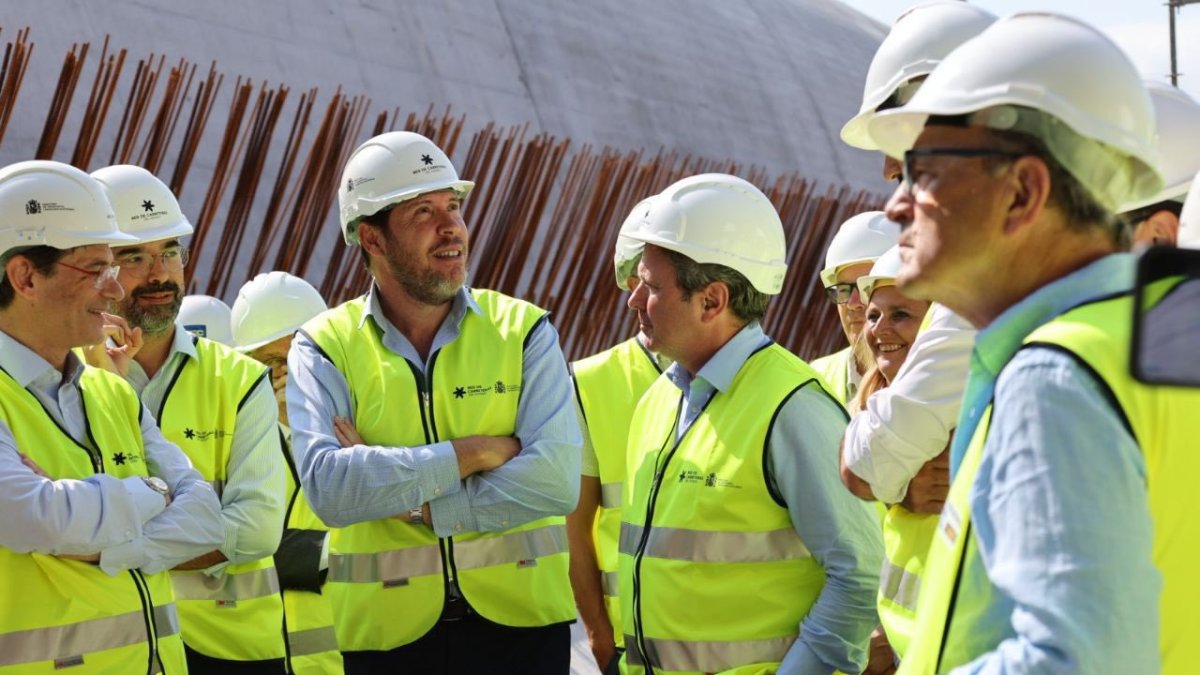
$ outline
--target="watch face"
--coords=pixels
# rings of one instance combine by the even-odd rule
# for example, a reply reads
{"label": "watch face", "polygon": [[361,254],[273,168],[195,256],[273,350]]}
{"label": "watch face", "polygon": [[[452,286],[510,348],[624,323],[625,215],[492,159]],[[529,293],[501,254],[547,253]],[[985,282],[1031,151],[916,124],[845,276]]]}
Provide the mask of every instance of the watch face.
{"label": "watch face", "polygon": [[164,495],[169,492],[169,487],[163,479],[153,476],[151,476],[144,479],[147,485],[156,491]]}

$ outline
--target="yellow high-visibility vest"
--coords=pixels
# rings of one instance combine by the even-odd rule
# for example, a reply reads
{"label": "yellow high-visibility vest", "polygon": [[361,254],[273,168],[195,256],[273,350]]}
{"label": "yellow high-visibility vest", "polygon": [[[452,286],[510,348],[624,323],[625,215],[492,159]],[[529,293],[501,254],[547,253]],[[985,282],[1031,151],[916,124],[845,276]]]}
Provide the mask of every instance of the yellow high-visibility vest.
{"label": "yellow high-visibility vest", "polygon": [[850,363],[853,358],[853,347],[847,347],[839,351],[812,361],[810,365],[819,375],[826,388],[844,407],[848,406],[852,397],[850,391],[849,371]]}
{"label": "yellow high-visibility vest", "polygon": [[616,646],[623,647],[618,594],[618,546],[621,518],[621,498],[625,477],[626,446],[631,419],[640,398],[661,373],[655,358],[635,337],[598,354],[586,358],[572,364],[577,396],[585,418],[591,443],[595,451],[600,472],[601,500],[594,525],[593,536],[598,564],[601,574],[605,605],[613,629]]}
{"label": "yellow high-visibility vest", "polygon": [[757,351],[741,367],[727,392],[717,392],[677,443],[676,434],[682,392],[666,378],[656,380],[639,404],[631,424],[628,447],[629,486],[623,503],[620,554],[621,607],[627,652],[625,663],[630,673],[720,672],[742,674],[773,672],[799,635],[798,626],[824,587],[824,572],[796,533],[786,506],[767,484],[764,452],[775,414],[794,392],[805,386],[821,386],[816,372],[780,346],[772,344]]}
{"label": "yellow high-visibility vest", "polygon": [[[285,659],[283,602],[272,556],[227,566],[221,576],[212,577],[199,570],[170,572],[180,612],[184,642],[195,651],[214,658],[237,661]],[[181,448],[201,475],[212,483],[219,496],[224,490],[238,410],[257,383],[270,375],[263,365],[216,342],[193,337],[198,357],[182,359],[163,398],[160,410],[154,411],[164,437]]]}
{"label": "yellow high-visibility vest", "polygon": [[[96,565],[37,553],[19,553],[0,547],[0,660],[0,675],[81,671],[94,674],[158,673],[160,665],[168,673],[187,672],[173,592],[167,573],[147,574],[132,569],[110,577]],[[16,446],[54,479],[83,479],[101,472],[121,478],[148,475],[140,423],[142,407],[134,390],[117,376],[86,366],[80,382],[91,447],[77,443],[55,422],[32,393],[19,386],[8,374],[0,370],[0,418],[14,435]]]}
{"label": "yellow high-visibility vest", "polygon": [[[364,522],[331,530],[330,570],[325,589],[332,601],[339,646],[343,651],[390,650],[417,640],[432,628],[442,612],[448,588],[456,584],[469,604],[485,619],[507,626],[534,627],[569,621],[576,617],[568,573],[568,551],[564,517],[542,518],[498,533],[467,533],[439,539],[429,527],[391,518]],[[504,436],[514,434],[519,397],[539,393],[523,391],[522,368],[524,341],[547,314],[536,306],[488,290],[472,290],[472,295],[483,313],[466,312],[458,338],[429,356],[427,373],[386,348],[381,341],[382,332],[374,321],[363,321],[367,298],[359,297],[314,318],[302,330],[345,377],[350,390],[355,428],[368,445],[413,446],[476,435]]]}
{"label": "yellow high-visibility vest", "polygon": [[[1200,597],[1200,581],[1194,573],[1200,539],[1200,520],[1191,515],[1189,481],[1200,469],[1200,455],[1193,451],[1200,429],[1195,413],[1200,407],[1200,389],[1145,385],[1133,379],[1128,370],[1133,313],[1130,294],[1079,306],[1034,331],[1024,341],[1026,345],[1041,345],[1067,352],[1091,369],[1112,393],[1118,407],[1114,414],[1123,415],[1146,460],[1149,505],[1154,521],[1154,560],[1164,578],[1160,609],[1160,648],[1163,674],[1182,675],[1195,671],[1186,651],[1187,639],[1200,629],[1200,616],[1194,610],[1194,600]],[[981,461],[991,415],[990,405],[974,434],[955,477],[938,531],[953,532],[953,537],[934,536],[927,563],[926,580],[918,601],[918,630],[901,666],[901,673],[927,674],[946,671],[977,656],[961,648],[972,616],[978,614],[980,599],[968,592],[953,596],[954,586],[968,559],[979,556],[970,523],[968,495]]]}
{"label": "yellow high-visibility vest", "polygon": [[[344,671],[343,660],[336,641],[332,605],[326,593],[286,588],[282,591],[287,630],[287,638],[290,661],[293,675],[341,675]],[[297,470],[292,460],[290,443],[283,437],[281,429],[281,445],[289,470],[287,474],[288,509],[285,518],[285,528],[312,531],[328,531],[328,527],[312,511],[299,483]]]}

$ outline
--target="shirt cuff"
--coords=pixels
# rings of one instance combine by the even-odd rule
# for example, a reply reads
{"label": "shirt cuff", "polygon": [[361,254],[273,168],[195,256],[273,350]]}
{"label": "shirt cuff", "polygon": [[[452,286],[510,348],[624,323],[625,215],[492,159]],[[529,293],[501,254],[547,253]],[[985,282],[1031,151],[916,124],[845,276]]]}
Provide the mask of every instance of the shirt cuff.
{"label": "shirt cuff", "polygon": [[453,494],[429,501],[432,524],[435,532],[439,537],[446,537],[460,535],[464,533],[477,531],[469,500],[465,490],[461,490]]}
{"label": "shirt cuff", "polygon": [[[166,509],[166,501],[163,495],[149,487],[141,476],[133,476],[121,480],[139,516],[139,525],[147,522],[161,513]],[[140,529],[136,532],[126,532],[129,540],[141,535]]]}
{"label": "shirt cuff", "polygon": [[806,643],[798,639],[788,651],[780,665],[777,673],[791,675],[830,675],[834,672],[834,668],[822,662]]}
{"label": "shirt cuff", "polygon": [[[141,568],[147,561],[147,554],[145,550],[144,538],[140,536],[133,540],[107,548],[101,551],[98,565],[106,574],[113,576],[125,570]],[[162,499],[159,494],[160,502]]]}
{"label": "shirt cuff", "polygon": [[462,485],[458,460],[452,441],[442,441],[427,446],[425,456],[421,457],[421,469],[419,473],[418,483],[422,495],[426,497],[424,501],[432,503],[433,501],[462,491]]}

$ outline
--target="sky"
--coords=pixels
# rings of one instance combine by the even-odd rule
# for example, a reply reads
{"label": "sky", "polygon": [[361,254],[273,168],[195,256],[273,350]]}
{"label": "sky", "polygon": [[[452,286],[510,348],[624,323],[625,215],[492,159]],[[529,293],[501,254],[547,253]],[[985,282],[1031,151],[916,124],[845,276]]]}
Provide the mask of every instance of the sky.
{"label": "sky", "polygon": [[[999,16],[1030,10],[1049,11],[1073,16],[1088,22],[1105,32],[1126,51],[1146,79],[1169,82],[1170,62],[1168,9],[1164,0],[972,0],[971,4],[976,4]],[[1194,97],[1200,100],[1200,38],[1200,3],[1181,7],[1176,13],[1176,37],[1179,86]],[[920,0],[841,0],[846,4],[889,26],[899,14],[909,7],[919,4]]]}

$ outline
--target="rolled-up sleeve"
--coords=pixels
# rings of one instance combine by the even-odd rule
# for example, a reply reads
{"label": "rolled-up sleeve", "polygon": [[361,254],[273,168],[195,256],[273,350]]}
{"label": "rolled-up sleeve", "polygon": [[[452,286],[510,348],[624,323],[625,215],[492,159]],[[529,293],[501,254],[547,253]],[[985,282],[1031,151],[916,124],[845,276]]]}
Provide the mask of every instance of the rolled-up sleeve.
{"label": "rolled-up sleeve", "polygon": [[843,409],[818,386],[810,385],[797,390],[782,408],[771,431],[768,450],[768,469],[772,483],[785,501],[796,532],[825,572],[825,586],[799,627],[800,636],[784,659],[778,672],[793,674],[828,674],[835,669],[845,672],[860,672],[866,661],[869,636],[877,625],[876,596],[883,552],[879,522],[872,507],[851,495],[840,482],[837,449],[846,424]]}
{"label": "rolled-up sleeve", "polygon": [[542,321],[530,335],[524,350],[522,369],[523,382],[514,433],[523,447],[518,455],[497,469],[467,477],[463,491],[445,495],[429,503],[435,532],[443,537],[467,531],[501,531],[544,517],[570,513],[578,502],[582,439],[569,375],[556,331],[550,321]]}
{"label": "rolled-up sleeve", "polygon": [[843,458],[848,469],[871,486],[875,498],[886,503],[897,503],[905,497],[908,484],[921,467],[945,449],[958,418],[976,332],[967,322],[940,305],[933,305],[930,327],[918,335],[904,364],[891,385],[869,396],[864,409],[852,417],[843,441]]}
{"label": "rolled-up sleeve", "polygon": [[457,458],[452,444],[448,441],[419,446],[393,447],[361,444],[343,447],[336,437],[333,422],[335,416],[353,419],[349,387],[345,377],[321,352],[304,333],[295,337],[288,359],[287,405],[293,436],[293,451],[305,495],[314,511],[326,524],[336,527],[393,516],[462,489]]}
{"label": "rolled-up sleeve", "polygon": [[230,564],[252,561],[272,555],[280,543],[286,506],[286,465],[283,458],[278,431],[278,408],[268,374],[258,380],[238,410],[225,481],[221,495],[224,538],[219,550],[228,560],[205,571],[214,572]]}

